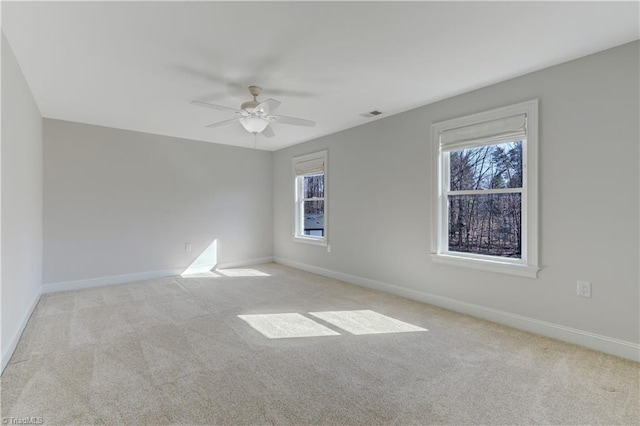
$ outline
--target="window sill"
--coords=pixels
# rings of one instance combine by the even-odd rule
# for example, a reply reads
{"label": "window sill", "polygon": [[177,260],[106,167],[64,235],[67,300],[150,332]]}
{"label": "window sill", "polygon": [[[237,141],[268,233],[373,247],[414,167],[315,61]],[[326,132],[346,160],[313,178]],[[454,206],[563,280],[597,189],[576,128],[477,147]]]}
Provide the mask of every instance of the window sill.
{"label": "window sill", "polygon": [[456,266],[474,269],[507,274],[530,278],[537,278],[537,274],[541,267],[515,264],[504,262],[467,258],[466,257],[432,253],[431,256],[434,263]]}
{"label": "window sill", "polygon": [[298,242],[313,245],[326,247],[327,245],[327,239],[308,238],[296,236],[294,236],[293,239],[294,242]]}

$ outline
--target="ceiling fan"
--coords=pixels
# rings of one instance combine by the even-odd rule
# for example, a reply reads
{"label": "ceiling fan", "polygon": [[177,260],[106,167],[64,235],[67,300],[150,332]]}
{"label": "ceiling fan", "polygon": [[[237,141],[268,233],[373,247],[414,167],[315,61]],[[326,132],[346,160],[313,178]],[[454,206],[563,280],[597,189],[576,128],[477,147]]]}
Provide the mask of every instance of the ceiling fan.
{"label": "ceiling fan", "polygon": [[231,111],[237,114],[235,118],[230,119],[210,124],[205,127],[211,128],[226,125],[238,121],[246,131],[254,135],[261,134],[267,137],[271,137],[275,136],[272,127],[269,125],[274,122],[309,127],[313,127],[316,123],[313,121],[300,118],[277,115],[271,113],[280,106],[280,102],[271,98],[264,101],[258,101],[257,98],[260,94],[262,90],[259,86],[249,86],[249,90],[254,100],[245,102],[237,109],[225,106],[213,104],[203,101],[197,100],[191,101],[192,104],[223,111]]}

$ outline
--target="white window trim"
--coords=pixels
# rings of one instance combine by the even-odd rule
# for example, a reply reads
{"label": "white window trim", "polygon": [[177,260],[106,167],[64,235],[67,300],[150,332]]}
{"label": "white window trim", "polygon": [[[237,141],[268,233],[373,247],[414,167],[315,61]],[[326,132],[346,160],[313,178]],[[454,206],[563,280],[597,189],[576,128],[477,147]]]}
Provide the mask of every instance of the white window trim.
{"label": "white window trim", "polygon": [[[329,222],[328,217],[328,173],[327,150],[295,157],[292,160],[293,203],[293,208],[292,239],[296,242],[320,246],[328,247],[328,226]],[[303,162],[316,160],[322,158],[324,165],[324,233],[323,237],[299,235],[298,201],[298,190],[297,183],[299,175],[296,174],[296,165]]]}
{"label": "white window trim", "polygon": [[[431,241],[431,256],[433,261],[437,263],[493,272],[497,272],[537,279],[537,274],[540,269],[538,262],[538,143],[538,99],[532,100],[471,115],[435,123],[431,127],[432,155],[433,163],[432,172],[433,181],[432,204],[436,210],[432,216]],[[445,250],[448,232],[443,226],[443,215],[447,214],[447,204],[444,198],[443,163],[440,146],[440,136],[443,131],[517,115],[518,114],[527,114],[527,136],[523,153],[523,165],[526,179],[522,194],[522,222],[527,224],[522,228],[523,242],[522,249],[523,259],[512,259],[489,256],[449,252]]]}

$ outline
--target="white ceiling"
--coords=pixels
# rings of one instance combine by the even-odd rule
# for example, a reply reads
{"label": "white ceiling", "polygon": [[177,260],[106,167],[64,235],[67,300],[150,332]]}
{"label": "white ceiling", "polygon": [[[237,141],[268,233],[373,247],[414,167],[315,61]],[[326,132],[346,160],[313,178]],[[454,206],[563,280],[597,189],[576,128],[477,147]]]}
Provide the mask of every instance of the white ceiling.
{"label": "white ceiling", "polygon": [[245,147],[254,147],[253,137],[236,124],[211,130],[204,125],[234,117],[232,114],[191,105],[190,100],[205,99],[235,108],[251,97],[244,87],[254,84],[264,87],[262,99],[272,97],[283,102],[276,113],[316,120],[314,129],[274,123],[275,138],[258,140],[258,149],[275,150],[372,121],[358,115],[376,109],[385,112],[380,118],[639,39],[639,2],[564,2],[280,2],[69,2],[21,3],[2,2],[2,28],[17,57],[43,116],[47,117]]}

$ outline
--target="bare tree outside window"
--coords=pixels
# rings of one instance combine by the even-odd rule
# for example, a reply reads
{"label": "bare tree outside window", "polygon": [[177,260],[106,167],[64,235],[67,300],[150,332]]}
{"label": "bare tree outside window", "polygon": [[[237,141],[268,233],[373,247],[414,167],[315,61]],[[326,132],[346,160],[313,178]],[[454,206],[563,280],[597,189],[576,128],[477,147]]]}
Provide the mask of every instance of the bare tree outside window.
{"label": "bare tree outside window", "polygon": [[[310,199],[324,198],[324,175],[319,175],[305,176],[304,179],[303,196],[305,200]],[[305,201],[305,213],[314,214],[320,214],[324,212],[323,201]]]}
{"label": "bare tree outside window", "polygon": [[293,233],[294,241],[324,246],[328,245],[327,230],[327,198],[326,174],[327,166],[327,151],[322,151],[292,158],[293,167],[294,211]]}
{"label": "bare tree outside window", "polygon": [[324,173],[317,175],[303,176],[303,193],[304,231],[304,235],[315,236],[324,236]]}
{"label": "bare tree outside window", "polygon": [[[522,202],[523,170],[522,141],[470,148],[449,152],[450,181],[448,194],[448,250],[453,251],[505,257],[522,258]],[[482,193],[490,189],[492,193]],[[504,190],[497,193],[492,190]]]}

